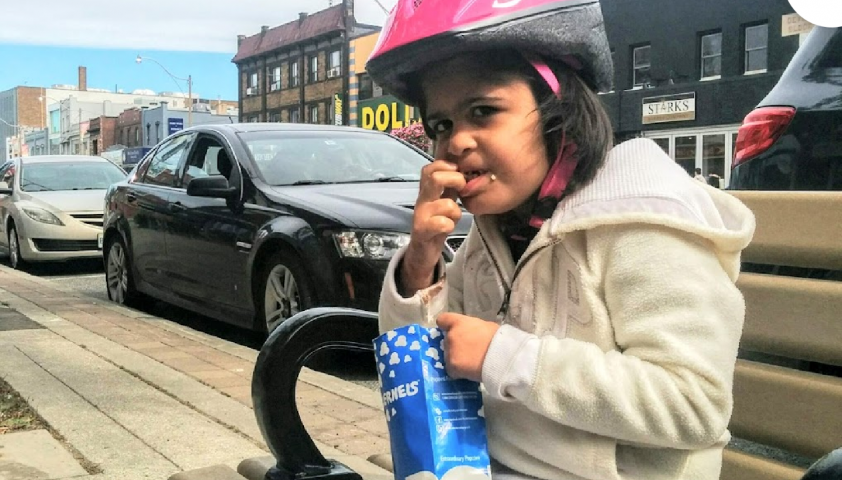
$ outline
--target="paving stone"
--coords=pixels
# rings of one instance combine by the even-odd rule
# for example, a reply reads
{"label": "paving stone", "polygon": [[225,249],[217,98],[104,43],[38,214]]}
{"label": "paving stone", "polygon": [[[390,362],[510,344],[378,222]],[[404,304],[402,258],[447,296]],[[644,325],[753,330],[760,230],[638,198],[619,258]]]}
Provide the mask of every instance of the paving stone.
{"label": "paving stone", "polygon": [[168,480],[245,480],[247,479],[230,467],[223,465],[217,465],[183,472],[170,476]]}
{"label": "paving stone", "polygon": [[85,475],[88,474],[66,449],[46,430],[35,430],[22,432],[8,433],[0,436],[0,477],[4,480],[48,480]]}

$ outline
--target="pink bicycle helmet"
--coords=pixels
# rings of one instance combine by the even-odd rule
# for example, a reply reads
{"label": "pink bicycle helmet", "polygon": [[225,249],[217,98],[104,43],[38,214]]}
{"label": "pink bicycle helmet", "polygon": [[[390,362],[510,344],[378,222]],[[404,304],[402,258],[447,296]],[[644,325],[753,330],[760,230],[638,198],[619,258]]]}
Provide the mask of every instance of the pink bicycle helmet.
{"label": "pink bicycle helmet", "polygon": [[418,104],[409,81],[411,75],[431,63],[466,52],[496,48],[514,49],[529,55],[537,55],[549,62],[560,61],[569,64],[596,91],[610,91],[613,79],[612,61],[599,0],[398,0],[384,26],[366,67],[373,80],[401,100],[412,105]]}

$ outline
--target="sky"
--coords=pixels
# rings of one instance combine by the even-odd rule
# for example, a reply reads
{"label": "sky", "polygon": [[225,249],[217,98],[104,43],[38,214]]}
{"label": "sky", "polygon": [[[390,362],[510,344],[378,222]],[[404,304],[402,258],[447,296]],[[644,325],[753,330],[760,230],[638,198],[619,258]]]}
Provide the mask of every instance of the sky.
{"label": "sky", "polygon": [[[0,30],[0,92],[19,85],[47,87],[57,84],[77,85],[79,65],[87,67],[87,87],[129,91],[148,88],[156,92],[187,90],[187,81],[176,82],[152,61],[136,64],[137,55],[156,60],[178,78],[193,77],[193,91],[204,98],[237,100],[236,68],[230,59],[236,54],[237,34],[252,35],[258,33],[262,25],[276,26],[297,19],[299,12],[313,13],[329,6],[330,0],[151,0],[123,5],[112,0],[25,0],[3,8],[3,26]],[[397,0],[355,0],[355,11],[358,22],[382,26],[387,16],[378,4],[389,10]]]}

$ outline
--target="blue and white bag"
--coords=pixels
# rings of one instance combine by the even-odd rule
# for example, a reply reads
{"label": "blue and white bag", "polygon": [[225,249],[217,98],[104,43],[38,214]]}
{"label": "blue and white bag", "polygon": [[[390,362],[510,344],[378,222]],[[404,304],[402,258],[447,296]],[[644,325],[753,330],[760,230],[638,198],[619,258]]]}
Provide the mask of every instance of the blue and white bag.
{"label": "blue and white bag", "polygon": [[383,402],[390,435],[391,449],[396,480],[490,480],[490,465],[480,384],[466,380],[455,380],[447,376],[444,367],[443,351],[441,347],[442,333],[439,329],[410,325],[390,331],[375,339],[374,344]]}

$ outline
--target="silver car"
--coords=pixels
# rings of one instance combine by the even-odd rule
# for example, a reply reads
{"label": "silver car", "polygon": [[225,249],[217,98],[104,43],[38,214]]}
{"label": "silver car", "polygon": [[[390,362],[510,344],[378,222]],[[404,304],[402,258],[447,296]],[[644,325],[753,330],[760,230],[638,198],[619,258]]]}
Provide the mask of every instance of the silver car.
{"label": "silver car", "polygon": [[101,157],[69,155],[65,156],[40,156],[17,158],[8,161],[0,167],[0,246],[8,251],[12,268],[20,268],[25,262],[58,261],[81,258],[99,258],[102,254],[102,223],[105,191],[110,185],[124,179],[127,175],[121,168]]}

